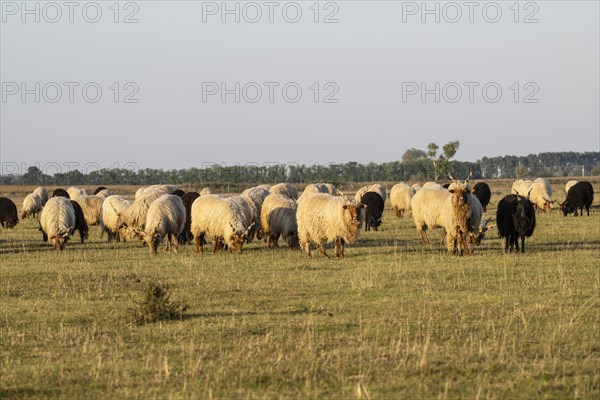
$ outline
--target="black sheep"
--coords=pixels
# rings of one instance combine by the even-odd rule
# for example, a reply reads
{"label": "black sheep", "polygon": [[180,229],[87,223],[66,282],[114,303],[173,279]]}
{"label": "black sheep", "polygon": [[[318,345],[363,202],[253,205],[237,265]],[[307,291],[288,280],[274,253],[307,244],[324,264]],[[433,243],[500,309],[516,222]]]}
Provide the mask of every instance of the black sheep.
{"label": "black sheep", "polygon": [[513,247],[516,246],[516,251],[519,252],[519,245],[518,240],[521,239],[521,252],[525,252],[524,242],[526,237],[530,237],[534,232],[536,224],[535,209],[533,205],[529,199],[515,194],[511,194],[504,197],[498,204],[496,220],[499,236],[505,238],[505,252],[512,251]]}
{"label": "black sheep", "polygon": [[71,200],[72,205],[74,209],[75,215],[75,226],[73,231],[78,230],[80,234],[81,243],[83,243],[85,238],[86,240],[89,235],[89,229],[84,216],[81,206],[75,201]]}
{"label": "black sheep", "polygon": [[479,182],[474,185],[472,192],[477,197],[481,204],[485,213],[487,210],[487,205],[489,204],[491,197],[491,192],[490,188],[488,184],[484,182]]}
{"label": "black sheep", "polygon": [[70,199],[70,197],[67,191],[61,188],[58,188],[53,191],[52,197],[57,197],[61,196]]}
{"label": "black sheep", "polygon": [[17,211],[17,207],[13,201],[5,197],[0,197],[0,224],[5,228],[12,228],[17,225],[19,221]]}
{"label": "black sheep", "polygon": [[178,239],[179,243],[186,244],[191,242],[193,238],[191,231],[191,209],[193,202],[201,195],[196,192],[186,192],[181,198],[185,208],[186,212],[186,219],[183,231],[179,235]]}
{"label": "black sheep", "polygon": [[369,231],[371,227],[377,232],[378,228],[382,223],[382,216],[384,208],[384,202],[382,198],[378,193],[372,192],[366,192],[361,198],[361,203],[366,206],[364,213],[365,213],[365,231]]}
{"label": "black sheep", "polygon": [[560,209],[566,217],[570,213],[574,212],[574,216],[578,215],[577,209],[580,209],[580,215],[583,216],[583,209],[586,208],[588,217],[590,215],[589,210],[593,200],[594,191],[592,185],[586,181],[582,181],[572,186],[568,191],[566,200],[560,205]]}

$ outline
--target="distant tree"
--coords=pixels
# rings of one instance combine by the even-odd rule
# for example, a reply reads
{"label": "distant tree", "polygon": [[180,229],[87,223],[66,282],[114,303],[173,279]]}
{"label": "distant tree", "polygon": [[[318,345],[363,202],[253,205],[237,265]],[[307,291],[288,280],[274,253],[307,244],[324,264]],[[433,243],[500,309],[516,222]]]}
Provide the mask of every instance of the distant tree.
{"label": "distant tree", "polygon": [[424,151],[419,149],[411,148],[406,150],[402,156],[402,161],[405,162],[412,162],[418,160],[427,158],[428,154]]}
{"label": "distant tree", "polygon": [[460,145],[459,141],[452,141],[442,146],[443,154],[438,155],[439,146],[435,143],[431,143],[427,146],[428,152],[427,153],[433,164],[434,170],[435,181],[438,181],[440,177],[448,174],[448,164],[450,160],[456,153]]}

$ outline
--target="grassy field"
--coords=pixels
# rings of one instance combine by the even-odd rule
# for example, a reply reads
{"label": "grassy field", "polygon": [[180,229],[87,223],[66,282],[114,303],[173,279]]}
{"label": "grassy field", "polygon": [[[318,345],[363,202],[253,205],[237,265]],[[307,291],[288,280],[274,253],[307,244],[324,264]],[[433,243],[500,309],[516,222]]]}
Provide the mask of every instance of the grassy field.
{"label": "grassy field", "polygon": [[[472,258],[448,255],[440,244],[424,248],[410,218],[396,219],[387,208],[382,232],[366,232],[347,252],[344,260],[308,259],[305,254],[282,249],[269,251],[255,241],[240,255],[194,253],[192,246],[185,246],[177,253],[152,255],[139,243],[109,244],[99,238],[99,227],[91,227],[89,243],[70,242],[61,254],[42,241],[35,220],[23,221],[14,230],[0,229],[0,398],[43,397],[82,398],[587,398],[600,398],[600,197],[597,192],[592,217],[564,217],[558,212],[539,216],[535,235],[526,242],[527,254],[503,254],[494,228]],[[133,324],[131,317],[150,283],[168,283],[172,297],[189,305],[182,319],[143,325]],[[493,183],[493,203],[485,216],[496,215],[494,206],[509,186]]]}

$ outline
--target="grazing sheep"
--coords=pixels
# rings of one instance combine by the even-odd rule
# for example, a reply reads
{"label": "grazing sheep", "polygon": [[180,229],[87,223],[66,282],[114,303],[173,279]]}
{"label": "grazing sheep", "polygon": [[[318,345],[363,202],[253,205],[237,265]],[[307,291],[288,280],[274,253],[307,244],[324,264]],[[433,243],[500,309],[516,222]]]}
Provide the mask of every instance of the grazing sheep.
{"label": "grazing sheep", "polygon": [[78,199],[76,198],[83,195],[87,195],[86,191],[83,189],[82,189],[72,186],[67,189],[67,193],[69,194],[69,198],[72,199]]}
{"label": "grazing sheep", "polygon": [[425,182],[421,188],[422,189],[448,189],[446,188],[445,188],[441,185],[435,182]]}
{"label": "grazing sheep", "polygon": [[589,210],[593,200],[594,191],[592,185],[586,181],[575,183],[568,191],[566,200],[560,205],[560,209],[563,213],[564,217],[573,212],[576,217],[578,214],[577,209],[581,209],[579,215],[583,216],[583,209],[586,208],[588,217],[590,214]]}
{"label": "grazing sheep", "polygon": [[577,180],[571,180],[567,182],[565,186],[565,193],[569,194],[568,193],[570,188],[574,186],[576,184],[580,182]]}
{"label": "grazing sheep", "polygon": [[298,202],[297,217],[300,247],[311,257],[310,242],[315,243],[318,250],[324,257],[328,257],[322,242],[335,242],[335,258],[343,258],[345,244],[354,242],[358,237],[361,224],[361,211],[364,207],[360,202],[350,202],[347,198],[333,196],[326,194],[306,194],[302,200]]}
{"label": "grazing sheep", "polygon": [[261,225],[265,242],[269,248],[278,247],[279,236],[281,237],[288,243],[289,247],[293,249],[299,247],[297,220],[296,221],[297,202],[284,194],[274,193],[266,197],[262,205],[261,214]]}
{"label": "grazing sheep", "polygon": [[253,223],[252,227],[248,233],[247,237],[248,243],[251,243],[255,236],[260,240],[262,238],[261,233],[261,210],[264,199],[271,193],[264,188],[254,187],[244,191],[241,195],[247,202],[251,211],[251,219],[250,223]]}
{"label": "grazing sheep", "polygon": [[469,193],[470,199],[469,201],[470,205],[470,214],[467,220],[467,233],[470,245],[473,247],[480,244],[484,237],[487,230],[487,222],[482,222],[483,214],[484,210],[482,205],[477,196],[472,193]]}
{"label": "grazing sheep", "polygon": [[133,203],[121,212],[119,213],[117,227],[119,229],[125,228],[130,232],[138,232],[144,230],[148,210],[152,202],[164,194],[166,194],[161,190],[147,191],[139,198],[135,199]]}
{"label": "grazing sheep", "polygon": [[32,193],[27,195],[23,201],[23,204],[20,215],[21,219],[25,219],[29,217],[37,217],[38,213],[42,210],[42,200],[40,196],[34,193]]}
{"label": "grazing sheep", "polygon": [[101,215],[102,221],[101,225],[102,227],[102,232],[108,232],[108,242],[114,241],[119,242],[122,240],[125,241],[124,235],[121,235],[121,231],[118,227],[118,222],[119,214],[129,207],[131,203],[122,197],[117,195],[111,195],[105,199],[102,205],[102,211]]}
{"label": "grazing sheep", "polygon": [[382,223],[382,218],[384,207],[384,201],[378,193],[374,192],[367,192],[361,197],[360,203],[364,206],[363,213],[364,214],[363,219],[365,223],[365,231],[370,231],[371,227],[377,232],[379,227]]}
{"label": "grazing sheep", "polygon": [[108,189],[104,189],[100,191],[96,193],[95,192],[95,196],[99,197],[100,198],[105,199],[110,196],[110,193]]}
{"label": "grazing sheep", "polygon": [[102,191],[107,190],[108,190],[107,188],[103,186],[99,186],[98,189],[97,187],[93,193],[93,195],[96,195]]}
{"label": "grazing sheep", "polygon": [[[243,216],[243,224],[244,228],[250,227],[253,223],[255,224],[256,217],[256,211],[251,209],[250,202],[253,200],[248,196],[236,195],[238,196],[232,196],[227,199],[230,201],[236,203],[240,210],[242,210]],[[253,239],[249,239],[248,243],[252,240]],[[257,216],[260,218],[260,215]],[[254,228],[254,224],[252,227]]]}
{"label": "grazing sheep", "polygon": [[17,225],[19,221],[17,211],[17,207],[13,201],[5,197],[0,197],[0,224],[5,228],[12,228]]}
{"label": "grazing sheep", "polygon": [[62,196],[58,196],[48,200],[48,201],[41,213],[40,222],[40,227],[45,241],[51,242],[56,250],[64,250],[65,244],[68,240],[72,232],[75,225],[75,214],[74,209],[70,200]]}
{"label": "grazing sheep", "polygon": [[504,248],[505,252],[512,251],[513,247],[516,246],[516,252],[519,252],[519,246],[518,239],[521,238],[521,252],[525,252],[524,242],[526,237],[530,237],[534,232],[536,224],[536,215],[534,207],[528,198],[515,194],[509,194],[499,201],[496,216],[496,220],[499,236],[505,238],[505,244]]}
{"label": "grazing sheep", "polygon": [[145,230],[141,235],[147,243],[151,252],[156,254],[158,246],[166,237],[166,244],[165,251],[177,251],[179,246],[178,237],[184,229],[186,215],[185,208],[181,199],[178,195],[164,194],[152,202],[148,210],[145,226]]}
{"label": "grazing sheep", "polygon": [[80,205],[84,215],[86,222],[88,226],[99,225],[102,220],[102,207],[104,199],[95,195],[82,195],[76,198],[76,200]]}
{"label": "grazing sheep", "polygon": [[200,194],[201,196],[214,194],[210,187],[204,187],[200,192]]}
{"label": "grazing sheep", "polygon": [[61,188],[58,188],[53,191],[52,198],[57,197],[64,197],[68,199],[70,198],[70,197],[67,191]]}
{"label": "grazing sheep", "polygon": [[473,189],[473,193],[479,201],[482,207],[484,212],[487,211],[487,205],[489,204],[491,197],[491,192],[490,188],[488,184],[484,182],[479,182],[474,185]]}
{"label": "grazing sheep", "polygon": [[435,189],[427,189],[423,188],[414,195],[411,201],[411,206],[414,222],[424,244],[431,244],[427,234],[427,229],[442,228],[445,226],[444,207],[445,202],[450,196],[450,191],[441,188]]}
{"label": "grazing sheep", "polygon": [[246,242],[248,233],[250,228],[244,227],[244,212],[235,200],[227,199],[214,195],[202,195],[196,199],[192,205],[192,214],[191,231],[194,237],[194,241],[196,248],[196,252],[203,252],[203,245],[207,236],[212,240],[213,246],[212,253],[216,253],[224,244],[228,246],[228,251],[231,253],[234,248],[237,253],[241,253],[243,245]]}
{"label": "grazing sheep", "polygon": [[184,228],[178,239],[180,243],[186,244],[190,242],[193,238],[191,231],[191,209],[193,202],[201,195],[196,192],[186,192],[182,197],[182,201],[184,205],[186,212],[186,221],[184,225]]}
{"label": "grazing sheep", "polygon": [[84,239],[87,239],[89,236],[89,228],[87,224],[81,207],[77,201],[71,199],[71,203],[73,207],[75,216],[75,223],[73,231],[78,230],[80,235],[80,243],[84,244]]}
{"label": "grazing sheep", "polygon": [[392,187],[390,194],[390,201],[393,208],[395,212],[396,217],[402,218],[406,212],[411,212],[411,202],[412,198],[416,192],[416,190],[404,183],[398,183]]}
{"label": "grazing sheep", "polygon": [[282,194],[290,198],[291,199],[297,200],[298,198],[298,190],[292,185],[288,183],[280,183],[270,187],[269,192],[273,194]]}
{"label": "grazing sheep", "polygon": [[48,192],[44,187],[40,186],[33,191],[33,193],[38,195],[41,199],[42,201],[42,205],[43,207],[46,203],[49,197]]}
{"label": "grazing sheep", "polygon": [[[552,199],[552,188],[548,180],[544,178],[536,178],[533,182],[530,188],[531,192],[529,198],[539,212],[543,211],[545,213],[551,213],[552,209],[552,204],[556,201]],[[523,195],[524,193],[520,192],[517,194]]]}
{"label": "grazing sheep", "polygon": [[387,195],[385,187],[379,184],[371,184],[373,185],[363,187],[358,190],[355,195],[355,200],[356,202],[360,202],[362,198],[363,195],[368,192],[374,192],[379,194],[383,200],[385,205],[386,198],[387,200]]}

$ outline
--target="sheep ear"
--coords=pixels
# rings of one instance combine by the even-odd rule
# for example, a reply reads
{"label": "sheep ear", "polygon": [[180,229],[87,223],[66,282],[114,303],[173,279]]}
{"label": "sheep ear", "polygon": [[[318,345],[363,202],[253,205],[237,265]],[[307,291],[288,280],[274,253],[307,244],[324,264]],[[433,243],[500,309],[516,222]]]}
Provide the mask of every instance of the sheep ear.
{"label": "sheep ear", "polygon": [[451,193],[455,193],[455,189],[449,189],[448,191]]}

